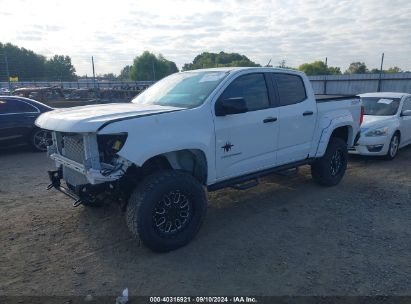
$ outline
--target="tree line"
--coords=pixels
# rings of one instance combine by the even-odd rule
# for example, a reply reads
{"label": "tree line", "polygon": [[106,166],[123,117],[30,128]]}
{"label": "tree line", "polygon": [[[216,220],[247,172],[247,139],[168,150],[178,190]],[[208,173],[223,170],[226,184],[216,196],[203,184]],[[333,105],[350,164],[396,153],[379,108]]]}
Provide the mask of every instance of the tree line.
{"label": "tree line", "polygon": [[[299,66],[298,69],[304,72],[308,75],[338,75],[342,74],[342,73],[339,67],[334,67],[328,66],[322,61],[316,61],[312,63],[306,63]],[[381,70],[377,68],[369,69],[364,62],[352,62],[344,73],[345,74],[357,74],[376,73],[380,73],[380,71]],[[399,67],[395,66],[388,69],[381,71],[383,73],[397,73],[404,72]]]}
{"label": "tree line", "polygon": [[[10,77],[18,77],[20,81],[29,80],[72,81],[77,79],[76,71],[69,56],[59,55],[55,55],[50,58],[37,54],[30,50],[16,46],[10,43],[4,44],[0,43],[0,81],[7,81],[7,65]],[[161,54],[157,55],[149,51],[145,51],[140,55],[135,57],[132,64],[124,66],[119,75],[112,73],[98,75],[98,78],[102,78],[110,80],[156,81],[164,77],[179,71],[175,62],[168,60]],[[196,56],[192,62],[183,64],[182,71],[194,70],[196,69],[220,67],[259,67],[261,65],[251,60],[246,56],[238,53],[227,53],[222,51],[218,53],[204,52]],[[324,61],[316,61],[309,63],[304,63],[297,67],[288,67],[283,59],[276,67],[294,69],[299,70],[304,72],[308,75],[336,75],[343,74],[339,67],[328,66]],[[380,73],[379,69],[369,69],[364,62],[352,62],[344,74]],[[385,73],[397,73],[403,71],[398,67],[395,66],[381,72]]]}
{"label": "tree line", "polygon": [[[119,76],[120,79],[141,80],[156,80],[178,71],[175,63],[167,60],[161,55],[157,56],[147,51],[145,51],[142,55],[135,58],[133,65],[124,67]],[[259,67],[261,65],[252,61],[244,55],[236,53],[228,53],[222,52],[218,53],[204,52],[195,57],[193,62],[184,64],[181,71],[195,70],[196,69],[222,67]],[[309,76],[316,75],[338,75],[342,74],[340,67],[328,66],[324,61],[316,61],[309,63],[304,63],[297,67],[288,67],[284,59],[276,67],[292,69],[303,71]],[[352,62],[344,73],[345,74],[379,73],[380,69],[368,69],[364,62]],[[395,66],[381,72],[386,73],[398,73],[403,71],[398,67]],[[159,71],[156,76],[157,69]],[[271,67],[273,65],[266,65]]]}
{"label": "tree line", "polygon": [[55,55],[50,58],[37,54],[30,50],[24,49],[10,43],[2,44],[0,41],[0,81],[8,81],[8,75],[21,81],[38,80],[61,81],[72,81],[77,79],[76,72],[69,56],[59,55]]}

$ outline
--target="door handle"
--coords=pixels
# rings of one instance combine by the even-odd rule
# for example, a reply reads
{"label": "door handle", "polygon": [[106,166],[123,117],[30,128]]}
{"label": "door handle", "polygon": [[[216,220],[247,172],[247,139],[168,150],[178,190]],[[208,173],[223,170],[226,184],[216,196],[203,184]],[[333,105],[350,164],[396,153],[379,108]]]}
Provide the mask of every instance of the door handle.
{"label": "door handle", "polygon": [[277,117],[269,117],[265,119],[264,118],[263,123],[268,123],[277,121]]}
{"label": "door handle", "polygon": [[314,114],[313,111],[306,111],[301,115],[306,116],[313,115]]}

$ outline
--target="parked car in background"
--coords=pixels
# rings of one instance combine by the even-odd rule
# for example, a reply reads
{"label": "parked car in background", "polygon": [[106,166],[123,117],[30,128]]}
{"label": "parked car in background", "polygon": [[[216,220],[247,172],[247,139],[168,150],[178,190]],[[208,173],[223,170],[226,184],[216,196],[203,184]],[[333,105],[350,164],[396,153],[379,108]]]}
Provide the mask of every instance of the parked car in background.
{"label": "parked car in background", "polygon": [[24,144],[30,144],[36,151],[46,151],[48,145],[52,144],[51,135],[49,131],[36,127],[34,123],[38,116],[43,113],[53,110],[53,108],[31,99],[13,96],[0,96],[0,146],[1,148]]}
{"label": "parked car in background", "polygon": [[394,159],[397,154],[399,149],[411,143],[411,94],[405,93],[399,93],[381,92],[379,93],[368,93],[359,95],[362,101],[365,111],[364,120],[361,129],[361,135],[356,145],[348,150],[352,154],[371,155],[377,155],[384,156],[388,159]]}
{"label": "parked car in background", "polygon": [[58,87],[30,87],[26,88],[20,88],[16,89],[13,91],[13,95],[23,97],[34,99],[38,101],[45,102],[52,100],[54,101],[59,100],[65,100],[65,96],[62,89]]}
{"label": "parked car in background", "polygon": [[10,95],[10,90],[9,90],[5,88],[0,88],[0,95]]}

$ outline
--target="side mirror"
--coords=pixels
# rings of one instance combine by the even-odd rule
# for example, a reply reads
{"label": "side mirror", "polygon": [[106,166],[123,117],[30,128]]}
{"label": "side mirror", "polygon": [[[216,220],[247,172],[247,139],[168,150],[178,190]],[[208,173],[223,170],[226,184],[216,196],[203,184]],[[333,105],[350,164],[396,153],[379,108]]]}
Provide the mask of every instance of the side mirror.
{"label": "side mirror", "polygon": [[404,110],[401,114],[401,116],[411,116],[411,110]]}
{"label": "side mirror", "polygon": [[216,116],[224,116],[234,114],[238,114],[247,112],[248,110],[245,100],[243,97],[232,97],[234,98],[220,99],[216,102],[215,109]]}

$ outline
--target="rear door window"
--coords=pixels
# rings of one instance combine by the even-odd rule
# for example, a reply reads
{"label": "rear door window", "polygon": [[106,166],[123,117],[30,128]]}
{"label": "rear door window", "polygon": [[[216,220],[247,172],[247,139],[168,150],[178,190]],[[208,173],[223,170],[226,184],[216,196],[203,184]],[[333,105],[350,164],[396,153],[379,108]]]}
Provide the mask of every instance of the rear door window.
{"label": "rear door window", "polygon": [[279,96],[280,102],[280,106],[285,106],[289,105],[296,104],[303,101],[307,98],[304,83],[301,77],[297,75],[278,73],[273,74],[274,88],[276,85]]}

